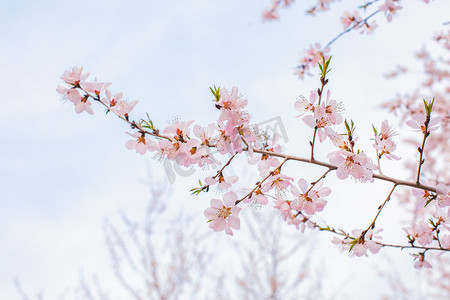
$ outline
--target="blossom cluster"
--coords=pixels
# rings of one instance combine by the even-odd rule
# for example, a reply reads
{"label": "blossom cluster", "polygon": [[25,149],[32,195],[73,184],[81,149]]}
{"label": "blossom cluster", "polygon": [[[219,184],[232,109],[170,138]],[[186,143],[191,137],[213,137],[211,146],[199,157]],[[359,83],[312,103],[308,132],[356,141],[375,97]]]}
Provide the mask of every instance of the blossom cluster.
{"label": "blossom cluster", "polygon": [[378,243],[382,238],[379,236],[373,236],[382,231],[378,229],[375,233],[372,229],[365,231],[358,229],[354,229],[351,236],[347,235],[342,239],[334,237],[332,242],[340,246],[341,250],[351,251],[352,255],[360,257],[361,256],[368,256],[367,253],[369,251],[373,254],[377,254],[380,250],[382,246]]}
{"label": "blossom cluster", "polygon": [[[312,75],[311,68],[315,68],[321,56],[326,56],[330,51],[331,44],[344,34],[353,30],[357,31],[361,34],[371,34],[378,26],[377,22],[371,19],[380,12],[384,14],[388,22],[391,22],[396,13],[403,8],[400,4],[402,0],[384,0],[376,6],[376,1],[369,1],[357,7],[367,16],[361,16],[359,10],[349,11],[344,11],[340,19],[343,26],[343,31],[330,41],[323,47],[318,43],[311,44],[308,49],[304,51],[300,59],[300,63],[296,67],[294,73],[302,79],[307,75]],[[330,9],[330,4],[336,0],[317,0],[316,4],[306,11],[307,14],[314,15],[318,12],[326,11]],[[278,19],[277,4],[273,4],[271,9],[263,11],[263,20],[269,20]],[[434,38],[438,41],[441,41],[446,47],[450,47],[450,34],[440,33]],[[425,3],[429,3],[429,0],[424,0]],[[277,3],[282,1],[273,1]]]}
{"label": "blossom cluster", "polygon": [[[344,121],[346,132],[341,135],[331,128],[343,123],[342,104],[330,97],[330,91],[325,92],[324,88],[328,81],[327,77],[329,60],[322,57],[321,76],[322,88],[311,92],[308,99],[302,96],[293,106],[299,112],[303,122],[313,130],[313,139],[310,143],[311,149],[311,158],[307,160],[283,154],[283,147],[280,143],[277,135],[270,137],[251,124],[251,116],[245,109],[248,102],[239,95],[238,89],[211,88],[214,97],[213,106],[219,111],[217,120],[205,127],[196,124],[192,121],[174,120],[161,130],[155,127],[150,118],[133,121],[129,115],[139,101],[127,101],[121,92],[113,94],[109,89],[111,84],[88,79],[89,75],[79,67],[66,71],[61,78],[67,85],[56,88],[59,94],[74,104],[76,113],[86,112],[92,115],[91,101],[98,102],[105,107],[107,112],[111,112],[129,124],[133,132],[127,132],[132,138],[124,144],[127,148],[141,154],[152,153],[159,159],[169,159],[181,166],[217,167],[223,163],[216,156],[229,156],[228,160],[219,170],[203,179],[205,184],[200,183],[200,187],[190,190],[195,194],[207,192],[215,186],[217,191],[225,193],[221,199],[210,199],[210,206],[204,212],[211,229],[233,235],[233,231],[240,228],[239,214],[242,209],[240,205],[264,206],[271,203],[285,221],[304,231],[306,227],[328,230],[346,237],[338,243],[358,257],[364,255],[368,252],[377,253],[381,246],[380,237],[373,236],[374,223],[366,230],[354,230],[351,235],[318,225],[312,218],[325,209],[331,189],[324,186],[323,180],[328,173],[335,170],[338,178],[343,179],[350,177],[362,182],[375,180],[373,171],[377,169],[365,152],[355,148],[357,137],[354,136],[355,128],[353,122]],[[296,180],[283,172],[283,165],[290,160],[297,160],[310,163],[317,163],[313,156],[316,135],[320,143],[328,139],[339,149],[328,154],[330,164],[319,163],[329,168],[320,178],[308,184],[307,180],[303,178]],[[448,229],[448,212],[437,212],[430,225],[418,224],[405,229],[410,243],[416,242],[423,247],[434,241],[438,241],[440,249],[447,249],[450,241],[450,235],[437,236],[438,228]],[[248,153],[248,164],[256,165],[260,178],[254,187],[240,197],[234,186],[240,177],[228,173],[227,166],[231,164],[234,158],[244,152]],[[378,152],[378,159],[385,156],[390,159],[399,159],[392,153],[397,146],[392,139],[394,131],[385,120],[379,133],[375,129],[375,142],[373,146]],[[442,207],[447,207],[450,201],[448,188],[438,184],[437,193],[430,192],[430,188],[423,190],[427,205],[432,199]],[[427,111],[426,120],[418,119],[406,123],[416,126],[426,136],[438,125],[429,118],[432,104],[424,101]]]}
{"label": "blossom cluster", "polygon": [[263,11],[262,15],[263,19],[263,20],[268,21],[275,20],[279,19],[278,8],[279,10],[280,6],[287,7],[291,5],[295,0],[272,0],[271,6]]}
{"label": "blossom cluster", "polygon": [[387,159],[392,160],[390,159],[398,160],[401,158],[392,153],[396,150],[396,144],[393,140],[392,137],[396,135],[395,131],[390,127],[388,121],[384,120],[382,123],[380,132],[378,133],[374,126],[375,138],[375,142],[373,146],[377,151],[378,160],[384,155]]}

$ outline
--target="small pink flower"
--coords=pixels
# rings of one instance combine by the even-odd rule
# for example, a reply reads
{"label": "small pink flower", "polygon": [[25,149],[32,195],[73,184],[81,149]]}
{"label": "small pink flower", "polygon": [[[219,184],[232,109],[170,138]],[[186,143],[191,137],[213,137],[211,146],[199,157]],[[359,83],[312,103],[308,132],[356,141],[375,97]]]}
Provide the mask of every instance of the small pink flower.
{"label": "small pink flower", "polygon": [[238,230],[240,227],[240,221],[238,217],[241,208],[239,208],[234,204],[237,200],[237,195],[233,192],[227,192],[223,197],[223,201],[216,199],[211,199],[210,203],[211,207],[207,208],[204,212],[204,214],[210,221],[209,227],[213,229],[216,233],[220,231],[225,230],[226,234],[233,235],[232,228]]}
{"label": "small pink flower", "polygon": [[428,268],[432,268],[432,265],[426,260],[425,259],[424,253],[421,253],[417,254],[410,254],[415,257],[416,262],[414,263],[414,267],[417,269]]}
{"label": "small pink flower", "polygon": [[[285,194],[284,193],[288,187],[292,185],[293,178],[283,174],[281,174],[278,168],[275,172],[274,170],[273,173],[264,183],[261,188],[262,192],[266,193],[274,188],[276,196],[277,195]],[[265,177],[270,174],[270,170],[264,170],[260,173],[261,177]]]}
{"label": "small pink flower", "polygon": [[310,100],[308,101],[304,96],[300,96],[298,100],[294,105],[294,108],[299,111],[302,113],[298,116],[302,116],[304,113],[315,110],[314,109],[314,104],[316,100],[317,96],[317,92],[315,91],[311,91],[310,96]]}
{"label": "small pink flower", "polygon": [[237,111],[241,110],[247,105],[248,101],[244,99],[241,99],[238,93],[238,89],[237,87],[233,87],[231,91],[231,93],[229,93],[227,89],[223,88],[220,88],[219,92],[220,98],[219,96],[219,100],[216,104],[216,106],[221,107],[219,108],[224,109],[232,111]]}
{"label": "small pink flower", "polygon": [[391,153],[396,150],[396,145],[392,138],[396,134],[394,130],[389,125],[387,120],[384,120],[381,126],[380,132],[375,138],[375,142],[372,146],[380,152],[378,154],[381,159],[382,154],[388,159],[393,159],[398,160],[401,158]]}
{"label": "small pink flower", "polygon": [[57,92],[63,96],[63,99],[67,99],[73,103],[75,104],[79,102],[80,102],[83,97],[80,94],[79,90],[75,88],[67,88],[63,86],[59,85],[57,89]]}
{"label": "small pink flower", "polygon": [[135,139],[128,140],[125,144],[126,148],[130,150],[135,150],[142,155],[143,155],[148,151],[154,151],[158,148],[156,143],[150,140],[143,135],[137,132],[133,134],[131,134],[127,132],[127,134],[133,137]]}
{"label": "small pink flower", "polygon": [[265,9],[262,14],[263,20],[266,21],[277,20],[278,18],[278,12],[273,9]]}
{"label": "small pink flower", "polygon": [[440,241],[442,248],[446,249],[450,249],[450,234],[444,234],[446,235],[441,235],[440,237]]}
{"label": "small pink flower", "polygon": [[379,151],[379,156],[383,155],[388,159],[400,160],[400,157],[399,157],[391,153],[396,150],[396,146],[395,142],[389,139],[384,139],[382,140],[377,137],[376,140],[376,144],[373,144],[373,147]]}
{"label": "small pink flower", "polygon": [[232,185],[238,181],[239,177],[234,175],[229,176],[225,176],[221,173],[215,178],[212,176],[205,178],[206,185],[207,184],[211,186],[218,184],[218,188],[221,190],[228,190]]}
{"label": "small pink flower", "polygon": [[88,95],[82,96],[81,97],[79,90],[76,88],[72,88],[68,89],[62,86],[58,86],[57,91],[59,93],[63,95],[63,99],[67,99],[72,102],[75,106],[75,110],[78,114],[84,111],[92,115],[94,113],[91,107],[92,104],[88,101]]}
{"label": "small pink flower", "polygon": [[438,184],[436,188],[437,192],[437,198],[436,198],[438,206],[441,207],[446,207],[450,206],[450,190],[446,185],[442,184]]}
{"label": "small pink flower", "polygon": [[346,179],[349,175],[358,180],[364,182],[368,180],[372,182],[373,170],[376,170],[377,168],[372,162],[365,154],[363,151],[358,154],[356,154],[345,150],[341,150],[336,152],[330,153],[328,156],[331,164],[336,165],[337,169],[336,174],[339,179]]}
{"label": "small pink flower", "polygon": [[175,119],[172,124],[168,125],[167,127],[163,129],[163,133],[169,135],[173,136],[173,138],[177,141],[183,142],[187,142],[189,139],[190,129],[190,125],[194,122],[193,120],[187,121],[181,121],[177,119]]}
{"label": "small pink flower", "polygon": [[379,10],[386,13],[387,18],[388,22],[391,22],[392,20],[392,16],[397,13],[396,12],[402,8],[402,6],[396,5],[395,2],[399,1],[397,0],[386,0],[385,3],[379,6]]}
{"label": "small pink flower", "polygon": [[[414,131],[418,131],[424,133],[425,133],[426,128],[425,123],[427,116],[424,114],[418,114],[412,119],[414,120],[408,120],[405,124],[412,128],[413,128]],[[428,131],[434,131],[438,129],[439,128],[440,118],[436,117],[431,119],[428,125]]]}
{"label": "small pink flower", "polygon": [[252,195],[244,200],[244,203],[252,203],[257,204],[264,205],[268,204],[268,199],[264,193],[262,192],[260,188],[257,189],[257,190],[252,193]]}
{"label": "small pink flower", "polygon": [[[376,238],[381,239],[381,237],[379,236],[373,236],[373,230],[371,229],[367,231],[364,237],[365,238],[360,238],[362,231],[363,230],[356,229],[351,232],[354,237],[358,237],[357,241],[353,247],[352,252],[354,255],[359,257],[364,255],[367,256],[367,252],[368,250],[373,254],[377,254],[381,248],[381,245],[378,244],[374,241],[371,239]],[[378,230],[377,233],[381,231],[382,230]]]}
{"label": "small pink flower", "polygon": [[403,228],[410,237],[414,239],[420,244],[423,246],[425,246],[429,244],[433,241],[433,232],[431,228],[425,224],[424,223],[421,223],[417,224],[412,224],[412,226],[411,227]]}
{"label": "small pink flower", "polygon": [[327,201],[322,198],[323,196],[327,196],[331,193],[331,189],[327,188],[320,188],[324,184],[321,182],[319,183],[312,189],[307,193],[306,192],[308,189],[308,185],[305,179],[302,178],[298,180],[298,188],[294,186],[291,186],[290,190],[293,196],[297,198],[290,202],[290,207],[295,210],[299,211],[303,210],[306,214],[311,215],[318,211],[322,211],[327,203]]}
{"label": "small pink flower", "polygon": [[281,198],[275,198],[275,203],[274,208],[278,209],[281,214],[282,218],[290,224],[295,225],[298,230],[299,228],[300,230],[299,225],[301,225],[301,231],[304,232],[305,228],[305,223],[307,219],[302,217],[298,217],[294,215],[290,207],[289,202]]}
{"label": "small pink flower", "polygon": [[75,106],[75,110],[78,114],[84,111],[92,115],[94,113],[91,107],[92,104],[89,102],[87,97],[83,97],[80,102],[76,103]]}
{"label": "small pink flower", "polygon": [[344,12],[344,14],[341,18],[341,22],[344,26],[344,30],[348,28],[355,23],[357,23],[361,22],[362,19],[360,15],[359,17],[359,12],[355,10],[354,12]]}
{"label": "small pink flower", "polygon": [[363,33],[370,34],[378,27],[378,23],[377,25],[376,21],[374,21],[370,23],[366,22],[362,24],[360,28],[361,28],[360,34],[365,34]]}
{"label": "small pink flower", "polygon": [[67,83],[73,85],[77,85],[81,83],[79,82],[86,80],[89,75],[89,73],[83,73],[83,67],[73,67],[72,70],[66,70],[62,76],[60,78],[66,82]]}
{"label": "small pink flower", "polygon": [[315,66],[318,63],[322,63],[323,58],[324,56],[326,61],[328,58],[328,56],[324,54],[330,52],[330,47],[326,47],[322,49],[320,43],[317,43],[313,45],[310,45],[310,47],[306,52],[304,60],[306,60],[307,63]]}
{"label": "small pink flower", "polygon": [[415,188],[412,189],[412,193],[415,197],[419,198],[418,199],[416,207],[416,210],[423,208],[425,205],[427,200],[428,200],[433,196],[429,191]]}
{"label": "small pink flower", "polygon": [[82,89],[86,92],[95,94],[95,95],[99,96],[101,92],[106,90],[111,84],[112,83],[108,83],[93,81],[89,81],[91,82],[82,82],[80,85]]}
{"label": "small pink flower", "polygon": [[120,116],[128,117],[128,115],[136,105],[138,102],[138,100],[134,100],[130,102],[124,100],[120,100],[113,106],[111,106],[111,110],[115,113]]}

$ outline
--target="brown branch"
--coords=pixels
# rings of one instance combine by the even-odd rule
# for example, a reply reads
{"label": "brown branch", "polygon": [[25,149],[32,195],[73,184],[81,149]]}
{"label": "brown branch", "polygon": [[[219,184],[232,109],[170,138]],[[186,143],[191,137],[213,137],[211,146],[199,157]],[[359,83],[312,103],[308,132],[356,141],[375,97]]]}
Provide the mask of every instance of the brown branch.
{"label": "brown branch", "polygon": [[[426,251],[432,250],[445,251],[449,251],[450,253],[450,249],[446,249],[441,247],[427,247],[423,246],[407,245],[399,245],[383,243],[378,241],[373,240],[375,243],[383,247],[388,247],[406,249],[406,248],[411,249],[422,249]],[[302,214],[301,214],[306,220],[308,222],[315,228],[316,228],[321,231],[325,231],[330,232],[337,235],[343,236],[347,238],[357,238],[351,236],[343,231],[335,231],[337,230],[328,226],[327,227],[323,227],[319,225]]]}
{"label": "brown branch", "polygon": [[[326,167],[332,170],[336,170],[338,166],[331,165],[331,164],[319,161],[296,156],[273,152],[265,150],[261,150],[253,149],[254,152],[257,153],[283,158],[290,160],[298,161],[307,163],[321,166]],[[404,186],[408,186],[433,192],[436,192],[436,188],[422,184],[414,182],[402,180],[382,175],[373,174],[373,178],[394,183],[395,185]]]}
{"label": "brown branch", "polygon": [[[284,164],[287,160],[291,160],[303,162],[321,166],[329,168],[331,170],[336,170],[338,166],[336,166],[310,158],[309,159],[296,156],[290,155],[264,150],[253,149],[253,152],[261,154],[283,158],[285,159],[282,164]],[[408,186],[429,191],[436,192],[436,189],[433,187],[421,184],[418,182],[412,182],[398,179],[382,175],[373,174],[373,178],[394,183],[395,185],[404,186]],[[128,123],[133,127],[137,128],[142,132],[153,136],[159,138],[168,140],[172,142],[172,140],[170,137],[162,135],[148,131],[143,128],[138,124],[137,125],[134,121],[130,121],[126,118],[117,114],[116,114],[119,118]],[[109,108],[106,104],[100,101],[99,97],[95,97],[87,93],[88,96],[104,105],[108,110]],[[215,148],[215,145],[208,145],[208,147]],[[247,149],[243,149],[243,151],[248,151],[248,147]],[[243,199],[237,202],[236,204],[242,201]],[[282,166],[280,165],[277,169]],[[251,193],[250,192],[246,197]]]}

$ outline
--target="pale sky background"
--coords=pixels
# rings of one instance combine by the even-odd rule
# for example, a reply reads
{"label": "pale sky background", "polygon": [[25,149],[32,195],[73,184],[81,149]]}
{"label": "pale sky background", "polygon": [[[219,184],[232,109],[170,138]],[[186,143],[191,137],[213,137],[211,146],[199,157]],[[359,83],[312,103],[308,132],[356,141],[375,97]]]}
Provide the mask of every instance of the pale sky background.
{"label": "pale sky background", "polygon": [[[3,137],[0,153],[0,238],[0,299],[19,299],[12,278],[18,278],[29,293],[44,289],[48,299],[54,299],[65,288],[78,284],[80,269],[87,273],[111,273],[102,231],[104,217],[116,220],[120,208],[137,220],[141,218],[149,196],[148,185],[153,183],[146,170],[150,167],[154,177],[165,179],[164,167],[149,156],[143,157],[125,148],[127,125],[95,106],[95,116],[74,113],[73,104],[60,102],[55,90],[65,69],[80,65],[101,81],[112,81],[112,92],[123,91],[128,98],[140,100],[132,115],[138,118],[148,112],[157,125],[163,128],[174,115],[203,125],[215,121],[217,110],[212,106],[209,86],[239,87],[241,93],[249,102],[248,109],[256,123],[280,116],[289,135],[288,152],[306,156],[312,131],[295,118],[294,103],[297,97],[317,88],[319,82],[316,76],[302,82],[292,74],[301,52],[314,42],[325,43],[342,30],[338,17],[345,10],[352,10],[362,1],[343,1],[334,5],[335,10],[315,17],[305,16],[304,11],[315,1],[298,1],[289,9],[282,9],[280,22],[262,23],[261,12],[271,1],[206,0],[190,1],[85,1],[4,1],[0,2],[0,73],[2,108],[0,112],[0,124]],[[449,21],[450,1],[437,0],[428,5],[417,1],[404,1],[405,7],[389,25],[381,14],[376,20],[380,26],[372,36],[346,35],[332,46],[333,59],[330,85],[332,97],[345,103],[345,117],[353,119],[357,125],[362,147],[370,149],[371,123],[379,124],[388,114],[378,108],[379,104],[393,97],[399,91],[407,91],[419,83],[419,78],[389,82],[381,76],[398,64],[415,65],[414,53],[430,42],[434,32],[443,29],[442,23]],[[364,299],[377,299],[388,285],[376,277],[373,268],[391,263],[414,284],[417,280],[410,255],[394,250],[383,249],[377,257],[352,259],[329,243],[330,235],[318,233],[324,240],[317,255],[325,257],[326,286],[330,299],[338,288],[345,299],[362,299],[353,292],[368,292]],[[327,218],[328,222],[348,230],[367,226],[384,196],[378,192],[390,189],[382,182],[371,185],[353,184],[350,180],[336,186],[331,177],[328,185],[333,189],[326,211],[332,212]],[[203,212],[213,194],[195,198],[187,193],[203,175],[198,172],[190,177],[178,177],[174,185],[175,211],[182,207],[204,222]],[[285,167],[295,179],[306,170],[309,176],[322,173],[321,169],[292,164]],[[387,169],[390,175],[405,176],[399,162]],[[393,210],[386,210],[384,219],[395,218]],[[206,223],[199,231],[210,232]],[[399,227],[394,238],[403,235]],[[317,151],[324,161],[326,152]],[[341,286],[346,278],[354,278]]]}

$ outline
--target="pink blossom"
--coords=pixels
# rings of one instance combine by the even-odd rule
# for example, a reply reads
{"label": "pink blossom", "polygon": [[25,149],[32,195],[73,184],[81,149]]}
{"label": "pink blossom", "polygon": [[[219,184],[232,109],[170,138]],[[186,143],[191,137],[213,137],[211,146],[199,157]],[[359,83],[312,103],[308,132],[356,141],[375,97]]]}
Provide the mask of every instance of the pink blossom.
{"label": "pink blossom", "polygon": [[238,89],[237,87],[233,87],[230,93],[226,88],[220,88],[219,92],[220,98],[219,96],[219,100],[216,105],[217,106],[224,109],[232,111],[239,111],[241,110],[247,105],[248,101],[244,99],[241,99],[238,93]]}
{"label": "pink blossom", "polygon": [[[328,127],[329,128],[325,128],[325,133],[330,140],[332,141],[333,145],[343,150],[351,151],[351,146],[347,135],[339,134],[335,132],[335,131]],[[357,137],[353,139],[353,142],[356,142],[358,138]]]}
{"label": "pink blossom", "polygon": [[450,234],[444,234],[446,235],[441,235],[440,237],[440,241],[442,248],[446,249],[450,249]]}
{"label": "pink blossom", "polygon": [[356,11],[350,12],[344,12],[344,14],[341,18],[341,22],[344,26],[344,29],[346,29],[350,27],[353,23],[358,23],[362,21],[362,19],[360,15],[359,17],[359,12],[355,10]]}
{"label": "pink blossom", "polygon": [[431,243],[433,239],[433,233],[431,228],[427,225],[423,223],[418,223],[420,224],[412,224],[412,226],[411,227],[403,228],[409,236],[423,246],[425,246]]}
{"label": "pink blossom", "polygon": [[370,158],[367,157],[363,151],[358,154],[356,154],[345,150],[341,150],[336,152],[330,153],[328,156],[331,164],[337,166],[336,174],[339,179],[346,179],[349,175],[356,179],[362,182],[368,181],[373,181],[373,170],[377,169],[376,165],[373,164]]}
{"label": "pink blossom", "polygon": [[420,198],[419,199],[416,206],[416,210],[417,210],[424,207],[427,201],[428,200],[433,196],[429,191],[421,189],[413,188],[412,190],[412,194],[416,197]]}
{"label": "pink blossom", "polygon": [[315,91],[311,91],[310,96],[310,100],[308,101],[304,96],[300,96],[298,100],[294,105],[294,108],[299,111],[302,113],[298,116],[298,117],[303,115],[304,113],[315,110],[314,109],[314,104],[316,100],[317,92]]}
{"label": "pink blossom", "polygon": [[433,212],[433,217],[436,219],[434,223],[443,227],[449,231],[450,231],[450,227],[448,226],[450,223],[450,208],[448,209],[442,209],[438,207],[436,207],[436,209],[434,213]]}
{"label": "pink blossom", "polygon": [[209,146],[210,144],[210,142],[214,133],[215,128],[213,124],[208,125],[206,128],[202,127],[201,126],[196,124],[195,126],[194,124],[193,131],[194,135],[200,139],[203,145]]}
{"label": "pink blossom", "polygon": [[168,125],[163,131],[164,134],[170,135],[177,141],[184,142],[184,143],[188,141],[189,139],[190,130],[189,126],[194,122],[193,120],[187,121],[181,121],[177,119],[175,119],[172,124]]}
{"label": "pink blossom", "polygon": [[[376,242],[371,239],[375,238],[380,239],[382,238],[379,236],[373,236],[373,233],[374,234],[372,229],[368,230],[365,234],[364,237],[360,237],[362,232],[362,230],[356,229],[352,231],[352,235],[355,237],[359,237],[354,245],[352,249],[352,252],[354,255],[359,257],[364,255],[367,256],[367,252],[368,250],[373,254],[377,254],[381,248],[381,245],[377,244]],[[378,233],[382,230],[379,230],[375,233]]]}
{"label": "pink blossom", "polygon": [[[330,91],[328,91],[326,101],[319,105],[313,105],[315,100],[315,96],[316,92],[311,92],[311,106],[312,106],[309,110],[313,112],[313,117],[312,115],[308,115],[302,118],[305,123],[312,128],[317,129],[318,138],[321,143],[327,138],[326,128],[332,125],[340,124],[342,121],[342,117],[340,113],[342,110],[342,104],[337,102],[338,101],[330,99]],[[301,109],[302,104],[299,104],[299,105]]]}
{"label": "pink blossom", "polygon": [[106,90],[111,84],[112,83],[108,83],[93,81],[89,81],[91,82],[82,82],[80,85],[82,89],[86,92],[95,94],[95,95],[99,96],[101,92]]}
{"label": "pink blossom", "polygon": [[446,185],[442,184],[438,184],[436,188],[437,192],[437,198],[436,198],[438,206],[441,207],[446,207],[450,206],[450,190]]}
{"label": "pink blossom", "polygon": [[399,157],[391,153],[396,150],[396,146],[395,142],[389,139],[381,139],[378,137],[376,137],[376,144],[373,144],[373,147],[379,151],[380,151],[379,156],[383,155],[388,159],[400,160],[400,157]]}
{"label": "pink blossom", "polygon": [[215,199],[211,199],[210,204],[212,205],[204,211],[204,215],[209,219],[210,223],[209,227],[213,229],[216,233],[220,231],[225,230],[226,234],[233,235],[232,228],[238,230],[240,227],[240,221],[238,217],[239,213],[242,209],[234,205],[238,198],[234,192],[228,192],[223,196],[223,200]]}
{"label": "pink blossom", "polygon": [[390,139],[397,134],[393,128],[389,125],[388,120],[384,120],[382,123],[380,133],[379,135],[380,139]]}
{"label": "pink blossom", "polygon": [[417,269],[428,268],[432,268],[432,265],[426,260],[425,259],[424,253],[418,253],[420,254],[411,255],[415,257],[416,262],[414,263],[414,267]]}
{"label": "pink blossom", "polygon": [[265,9],[262,14],[263,20],[266,21],[277,20],[279,18],[278,15],[277,11],[273,9]]}
{"label": "pink blossom", "polygon": [[[252,165],[258,163],[258,170],[261,172],[270,168],[271,167],[277,167],[280,163],[278,158],[274,156],[271,156],[267,154],[256,154],[250,153],[251,156],[248,159],[248,163]],[[263,151],[264,150],[271,152],[278,153],[282,153],[282,147],[278,143],[278,137],[279,136],[275,135],[273,140],[268,140],[265,145],[261,147]]]}
{"label": "pink blossom", "polygon": [[212,186],[218,183],[218,188],[221,190],[228,190],[232,185],[238,181],[239,177],[234,175],[228,176],[224,176],[221,172],[216,178],[212,176],[205,178],[205,182],[209,185]]}
{"label": "pink blossom", "polygon": [[395,4],[397,3],[394,3],[400,1],[398,0],[386,0],[385,3],[379,6],[379,10],[386,13],[387,18],[388,22],[391,22],[392,21],[392,17],[395,13],[403,7]]}
{"label": "pink blossom", "polygon": [[320,188],[324,184],[320,181],[314,188],[307,192],[308,188],[308,185],[305,179],[302,178],[298,180],[298,188],[294,186],[291,186],[290,190],[293,196],[297,198],[290,202],[290,207],[295,210],[299,211],[303,210],[306,214],[311,215],[318,211],[322,211],[327,203],[327,201],[320,197],[327,196],[331,193],[331,189],[327,188]]}
{"label": "pink blossom", "polygon": [[91,107],[92,104],[88,101],[89,97],[88,95],[82,96],[80,94],[79,90],[75,88],[72,88],[68,89],[62,86],[58,86],[57,91],[59,93],[63,95],[63,99],[67,99],[72,102],[75,106],[75,110],[78,114],[84,111],[92,115],[94,113]]}
{"label": "pink blossom", "polygon": [[[425,133],[426,128],[425,124],[427,117],[425,114],[418,114],[412,119],[414,120],[408,120],[405,124],[414,129],[414,131],[418,131],[424,133]],[[434,131],[438,129],[439,127],[440,120],[439,116],[431,119],[428,125],[428,131]]]}
{"label": "pink blossom", "polygon": [[91,107],[92,104],[88,101],[88,97],[83,97],[79,102],[75,104],[75,110],[78,114],[84,111],[92,115],[94,113]]}
{"label": "pink blossom", "polygon": [[313,65],[315,65],[318,63],[322,63],[323,58],[324,56],[326,61],[328,59],[328,56],[324,55],[331,50],[327,47],[326,47],[322,49],[320,43],[315,43],[314,45],[310,45],[310,47],[306,52],[305,58],[307,58],[308,62]]}
{"label": "pink blossom", "polygon": [[157,149],[157,144],[154,142],[150,140],[143,135],[137,132],[133,134],[131,134],[127,132],[127,134],[133,137],[134,137],[134,139],[128,140],[125,145],[127,149],[131,150],[135,150],[142,155],[143,155],[148,151],[153,151]]}
{"label": "pink blossom", "polygon": [[79,90],[75,88],[67,88],[63,86],[59,85],[57,88],[57,92],[63,96],[63,99],[67,99],[73,103],[75,104],[79,102],[80,102],[83,97],[80,94]]}
{"label": "pink blossom", "polygon": [[246,198],[243,202],[245,203],[249,203],[252,202],[256,204],[264,205],[268,204],[268,199],[264,193],[262,192],[260,188],[258,188],[252,193],[250,197]]}
{"label": "pink blossom", "polygon": [[89,75],[89,73],[83,73],[83,67],[73,67],[72,70],[66,70],[62,76],[60,78],[66,82],[67,83],[73,85],[79,85],[81,81],[82,81],[86,80]]}
{"label": "pink blossom", "polygon": [[106,98],[104,97],[101,98],[100,101],[105,104],[109,106],[109,107],[113,107],[118,104],[118,102],[122,100],[123,96],[123,93],[121,92],[115,93],[113,96],[112,94],[107,88],[105,91]]}
{"label": "pink blossom", "polygon": [[128,117],[128,115],[136,105],[138,102],[138,100],[134,100],[130,102],[124,100],[120,100],[115,104],[110,106],[112,111],[118,115],[121,116]]}
{"label": "pink blossom", "polygon": [[376,21],[372,21],[371,23],[365,22],[358,28],[361,28],[360,34],[365,34],[363,33],[370,34],[378,27],[378,23],[377,25]]}
{"label": "pink blossom", "polygon": [[289,225],[295,225],[298,230],[299,228],[300,230],[299,225],[301,225],[301,231],[304,232],[305,228],[305,222],[308,220],[305,218],[300,218],[296,215],[294,215],[290,207],[289,202],[281,198],[275,198],[275,203],[274,207],[279,210],[283,219],[283,220],[287,221]]}
{"label": "pink blossom", "polygon": [[[274,189],[276,194],[279,195],[284,193],[286,189],[292,185],[293,178],[290,177],[281,173],[280,172],[278,168],[277,170],[272,172],[274,173],[269,177],[267,179],[262,186],[262,190],[265,194],[266,193],[271,190]],[[265,177],[271,173],[269,170],[264,170],[260,173],[261,177]]]}
{"label": "pink blossom", "polygon": [[158,156],[162,159],[166,157],[170,160],[175,160],[178,156],[180,153],[179,151],[182,145],[178,142],[173,142],[166,140],[160,140],[162,141],[158,141],[158,145],[157,156]]}

